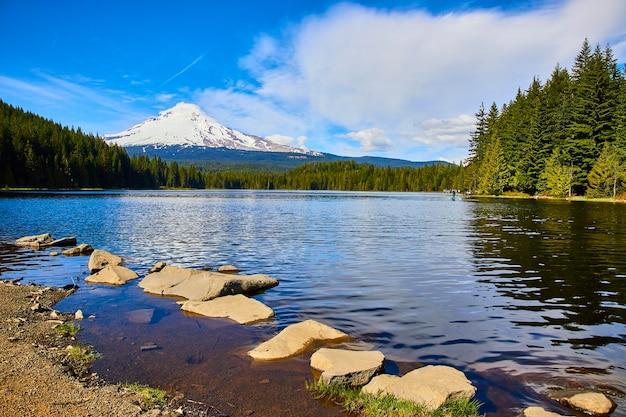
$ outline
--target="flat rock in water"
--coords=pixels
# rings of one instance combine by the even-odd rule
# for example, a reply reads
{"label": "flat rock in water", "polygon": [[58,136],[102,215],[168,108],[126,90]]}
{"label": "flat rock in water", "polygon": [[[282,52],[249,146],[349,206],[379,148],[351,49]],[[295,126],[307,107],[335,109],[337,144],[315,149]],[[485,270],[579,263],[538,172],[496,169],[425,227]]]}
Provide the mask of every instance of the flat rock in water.
{"label": "flat rock in water", "polygon": [[337,349],[321,348],[312,355],[310,361],[311,367],[321,372],[320,379],[328,383],[336,383],[355,387],[365,385],[370,381],[372,377],[383,371],[385,358],[382,352],[378,351],[356,351],[341,349]]}
{"label": "flat rock in water", "polygon": [[88,244],[82,244],[75,247],[62,251],[62,254],[66,256],[90,255],[94,250],[92,246]]}
{"label": "flat rock in water", "polygon": [[424,405],[431,410],[437,409],[449,399],[462,397],[473,398],[476,389],[461,371],[447,366],[435,366],[429,365],[412,371],[401,377],[393,377],[382,375],[374,377],[369,384],[363,387],[363,391],[374,395],[383,394],[393,394],[396,398],[407,400]]}
{"label": "flat rock in water", "polygon": [[36,248],[39,248],[53,241],[54,240],[50,234],[46,233],[46,234],[35,235],[31,236],[25,236],[16,240],[14,245],[20,246],[24,246]]}
{"label": "flat rock in water", "polygon": [[122,264],[122,258],[109,252],[102,250],[94,250],[91,255],[88,264],[88,269],[92,274],[102,269],[108,265],[114,265],[114,266]]}
{"label": "flat rock in water", "polygon": [[242,294],[249,294],[273,287],[278,285],[278,280],[263,274],[258,274],[246,276],[233,275],[207,271],[203,271],[167,266],[160,271],[150,274],[140,282],[140,286],[145,292],[162,295],[179,297],[197,301],[204,301],[227,295]]}
{"label": "flat rock in water", "polygon": [[229,318],[241,324],[250,324],[271,318],[275,315],[272,309],[259,301],[255,299],[249,298],[241,294],[225,296],[206,301],[200,301],[188,300],[182,304],[181,309],[187,312],[198,314],[209,317],[220,318]]}
{"label": "flat rock in water", "polygon": [[139,287],[143,289],[145,292],[159,295],[163,295],[163,291],[172,287],[180,283],[191,276],[202,273],[204,271],[200,271],[191,269],[172,266],[166,266],[161,269],[148,275],[139,283]]}
{"label": "flat rock in water", "polygon": [[340,331],[313,320],[306,320],[306,321],[288,326],[277,335],[271,339],[261,344],[247,353],[256,360],[270,361],[285,359],[298,355],[314,347],[317,343],[324,342],[340,342],[352,340],[350,336]]}
{"label": "flat rock in water", "polygon": [[521,417],[569,417],[556,413],[547,411],[544,409],[540,407],[529,407],[523,410]]}
{"label": "flat rock in water", "polygon": [[596,415],[607,415],[613,410],[614,406],[613,402],[604,394],[596,392],[587,392],[576,394],[570,397],[563,398],[562,401],[574,408],[582,411],[587,414]]}
{"label": "flat rock in water", "polygon": [[122,266],[116,265],[108,265],[96,273],[85,278],[85,282],[90,283],[97,283],[113,285],[124,285],[127,281],[138,278],[138,274],[131,270]]}

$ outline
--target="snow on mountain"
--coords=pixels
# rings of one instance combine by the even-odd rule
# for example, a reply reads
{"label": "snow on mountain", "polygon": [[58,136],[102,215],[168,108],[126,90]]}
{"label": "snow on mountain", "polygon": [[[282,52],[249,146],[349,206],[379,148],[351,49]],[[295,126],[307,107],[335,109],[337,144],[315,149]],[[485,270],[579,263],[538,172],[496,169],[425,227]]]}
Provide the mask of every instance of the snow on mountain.
{"label": "snow on mountain", "polygon": [[126,147],[137,146],[152,146],[161,147],[174,145],[188,147],[194,146],[216,148],[225,148],[239,150],[303,153],[313,153],[306,150],[278,144],[266,139],[240,132],[222,125],[202,111],[197,105],[182,102],[167,110],[160,112],[159,116],[152,117],[120,133],[103,135],[106,142]]}

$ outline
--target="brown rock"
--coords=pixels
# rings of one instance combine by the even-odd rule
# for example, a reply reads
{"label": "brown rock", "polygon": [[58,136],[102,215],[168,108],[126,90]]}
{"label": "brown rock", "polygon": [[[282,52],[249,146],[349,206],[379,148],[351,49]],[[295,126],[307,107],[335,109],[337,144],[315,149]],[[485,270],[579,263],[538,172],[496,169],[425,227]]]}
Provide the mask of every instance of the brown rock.
{"label": "brown rock", "polygon": [[363,391],[376,395],[381,393],[394,395],[397,399],[403,399],[424,405],[433,411],[438,408],[449,399],[462,397],[471,398],[475,395],[476,389],[461,371],[447,366],[435,366],[429,365],[412,371],[401,377],[378,376],[373,378],[371,382],[363,388]]}
{"label": "brown rock", "polygon": [[62,254],[66,256],[90,255],[94,250],[92,246],[88,244],[82,244],[72,248],[62,251]]}
{"label": "brown rock", "polygon": [[328,383],[336,383],[355,387],[367,384],[373,376],[383,371],[385,358],[381,351],[354,351],[342,349],[337,349],[321,348],[312,355],[310,362],[312,368],[321,371],[320,379]]}
{"label": "brown rock", "polygon": [[249,298],[241,294],[226,296],[217,298],[207,301],[198,301],[188,300],[182,304],[181,309],[187,312],[198,314],[209,317],[221,318],[222,317],[228,318],[242,324],[250,324],[268,319],[274,316],[273,310],[269,307],[255,299]]}
{"label": "brown rock", "polygon": [[88,269],[92,274],[102,269],[108,265],[122,265],[122,259],[118,256],[106,251],[102,250],[94,250],[91,255],[88,264]]}
{"label": "brown rock", "polygon": [[276,336],[248,352],[250,356],[257,360],[269,361],[285,359],[298,355],[312,348],[316,343],[323,342],[339,342],[351,340],[350,336],[340,331],[313,320],[307,320],[303,322],[291,325],[284,329]]}
{"label": "brown rock", "polygon": [[608,414],[613,410],[614,406],[613,402],[608,397],[601,393],[593,392],[587,392],[581,393],[563,399],[564,402],[575,409],[581,410],[588,414],[597,415],[604,415]]}
{"label": "brown rock", "polygon": [[85,278],[85,282],[90,283],[97,283],[115,285],[124,285],[127,281],[138,278],[138,274],[131,270],[122,266],[116,265],[107,265],[101,270]]}
{"label": "brown rock", "polygon": [[540,407],[529,407],[523,410],[521,417],[567,417],[557,413],[547,411],[544,409]]}

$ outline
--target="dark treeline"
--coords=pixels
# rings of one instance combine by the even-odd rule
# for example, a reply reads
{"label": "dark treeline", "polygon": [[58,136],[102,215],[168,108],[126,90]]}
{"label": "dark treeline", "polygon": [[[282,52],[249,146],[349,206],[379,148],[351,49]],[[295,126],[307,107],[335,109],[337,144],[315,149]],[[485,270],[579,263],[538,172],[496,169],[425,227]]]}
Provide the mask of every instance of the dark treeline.
{"label": "dark treeline", "polygon": [[118,146],[110,146],[97,136],[83,133],[80,129],[68,128],[49,120],[0,101],[0,187],[50,189],[107,188],[153,189],[163,188],[226,189],[286,189],[392,191],[435,191],[444,189],[463,188],[465,167],[446,164],[437,164],[416,168],[383,168],[368,164],[358,164],[353,161],[346,161],[305,164],[288,172],[206,172],[193,167],[180,165],[176,162],[166,162],[157,157],[137,156],[129,157],[125,149]]}
{"label": "dark treeline", "polygon": [[494,103],[488,110],[482,104],[476,115],[477,119],[476,130],[471,134],[469,163],[466,174],[470,182],[469,187],[483,194],[501,194],[507,191],[557,196],[586,195],[590,197],[611,197],[624,192],[626,151],[626,86],[624,70],[620,69],[609,46],[592,48],[586,39],[570,72],[558,64],[545,84],[535,78],[526,91],[518,91],[516,98],[500,108]]}

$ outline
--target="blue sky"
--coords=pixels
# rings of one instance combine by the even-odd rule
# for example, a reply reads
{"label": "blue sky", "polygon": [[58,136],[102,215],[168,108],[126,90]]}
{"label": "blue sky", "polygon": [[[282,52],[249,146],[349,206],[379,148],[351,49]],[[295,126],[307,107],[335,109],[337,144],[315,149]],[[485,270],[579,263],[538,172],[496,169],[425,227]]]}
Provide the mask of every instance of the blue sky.
{"label": "blue sky", "polygon": [[545,81],[557,63],[569,69],[585,38],[594,46],[610,44],[619,63],[626,63],[626,0],[424,1],[377,0],[341,2],[327,0],[287,1],[266,0],[194,1],[60,1],[0,0],[0,99],[60,123],[102,135],[122,131],[182,101],[198,104],[212,117],[229,127],[294,146],[349,156],[372,155],[410,159],[459,161],[467,156],[468,134],[474,126],[474,115],[481,103],[501,105],[513,99],[518,88],[526,88],[535,76]]}

